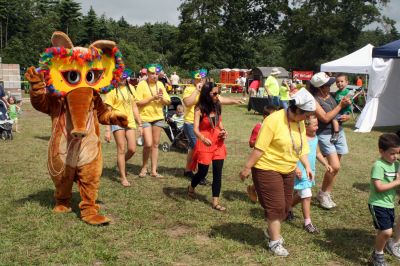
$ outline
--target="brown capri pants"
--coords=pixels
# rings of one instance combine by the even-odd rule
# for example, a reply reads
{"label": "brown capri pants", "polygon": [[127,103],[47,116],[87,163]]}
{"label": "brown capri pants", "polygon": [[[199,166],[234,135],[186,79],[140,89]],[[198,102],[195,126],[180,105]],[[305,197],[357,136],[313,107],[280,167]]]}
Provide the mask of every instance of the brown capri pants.
{"label": "brown capri pants", "polygon": [[294,171],[287,174],[283,174],[272,170],[263,170],[252,167],[252,176],[253,180],[257,193],[259,201],[261,205],[264,209],[265,215],[265,220],[278,220],[282,221],[286,218],[289,210],[292,203],[295,172]]}

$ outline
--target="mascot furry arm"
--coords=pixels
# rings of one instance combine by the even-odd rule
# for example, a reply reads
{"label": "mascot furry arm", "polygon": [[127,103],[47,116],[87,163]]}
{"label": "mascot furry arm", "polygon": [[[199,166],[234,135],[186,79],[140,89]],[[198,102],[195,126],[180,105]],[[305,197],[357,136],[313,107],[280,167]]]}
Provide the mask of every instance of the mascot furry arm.
{"label": "mascot furry arm", "polygon": [[109,223],[110,219],[98,213],[99,207],[96,203],[100,177],[102,172],[102,159],[99,124],[112,124],[126,127],[128,123],[126,116],[109,111],[100,96],[99,92],[105,93],[113,89],[118,85],[124,66],[121,54],[113,41],[97,41],[89,46],[89,48],[74,47],[68,36],[61,32],[54,32],[51,40],[53,47],[47,48],[40,60],[40,67],[37,71],[33,66],[24,75],[31,85],[30,96],[33,107],[39,111],[50,115],[52,122],[52,131],[48,151],[48,167],[49,173],[55,185],[55,203],[54,211],[60,213],[72,211],[70,207],[73,181],[77,183],[81,198],[80,207],[82,220],[89,224],[95,225]]}

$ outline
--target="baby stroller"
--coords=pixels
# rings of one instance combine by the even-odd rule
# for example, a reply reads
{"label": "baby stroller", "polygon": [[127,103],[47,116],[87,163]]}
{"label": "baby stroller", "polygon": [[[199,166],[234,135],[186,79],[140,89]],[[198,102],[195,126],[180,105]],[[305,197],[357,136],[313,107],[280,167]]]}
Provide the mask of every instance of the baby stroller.
{"label": "baby stroller", "polygon": [[171,145],[167,142],[162,143],[161,148],[163,152],[167,152],[173,147],[183,151],[187,151],[188,147],[188,140],[184,133],[183,128],[179,129],[177,128],[176,124],[172,121],[170,119],[176,112],[178,105],[182,105],[181,99],[177,96],[171,95],[171,104],[164,107],[164,114],[166,125],[163,129],[171,142]]}
{"label": "baby stroller", "polygon": [[9,119],[9,117],[7,111],[6,105],[1,99],[0,101],[0,138],[4,140],[10,139],[11,140],[13,139],[12,128],[13,124],[13,120]]}

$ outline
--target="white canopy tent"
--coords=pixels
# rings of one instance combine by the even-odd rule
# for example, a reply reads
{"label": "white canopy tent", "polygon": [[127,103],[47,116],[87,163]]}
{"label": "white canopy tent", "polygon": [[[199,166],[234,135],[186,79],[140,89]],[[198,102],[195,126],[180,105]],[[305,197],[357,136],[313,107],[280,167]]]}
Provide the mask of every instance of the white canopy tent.
{"label": "white canopy tent", "polygon": [[400,85],[400,60],[394,58],[400,58],[400,40],[399,40],[374,49],[372,53],[373,60],[370,72],[370,79],[368,89],[367,102],[356,124],[357,130],[359,132],[370,132],[373,126],[387,126],[400,125],[400,93],[399,89]]}
{"label": "white canopy tent", "polygon": [[321,71],[328,72],[338,72],[360,74],[369,74],[370,68],[372,64],[372,50],[374,46],[368,43],[367,45],[356,51],[343,57],[336,60],[325,63],[321,65]]}

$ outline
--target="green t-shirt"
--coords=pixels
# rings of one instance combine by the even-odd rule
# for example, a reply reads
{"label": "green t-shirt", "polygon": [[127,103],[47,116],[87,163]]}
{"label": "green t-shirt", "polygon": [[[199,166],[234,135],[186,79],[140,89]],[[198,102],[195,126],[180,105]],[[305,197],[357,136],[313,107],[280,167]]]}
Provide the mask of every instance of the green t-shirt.
{"label": "green t-shirt", "polygon": [[18,112],[17,107],[15,104],[11,104],[10,106],[9,104],[9,116],[11,120],[15,120],[18,116]]}
{"label": "green t-shirt", "polygon": [[280,89],[280,99],[286,101],[290,100],[289,95],[289,91],[287,87],[285,86],[281,86]]}
{"label": "green t-shirt", "polygon": [[370,192],[368,203],[372,205],[387,208],[394,208],[395,197],[396,195],[396,190],[392,189],[382,192],[377,192],[375,187],[373,183],[374,179],[379,180],[384,184],[392,182],[396,177],[399,166],[399,162],[397,161],[391,164],[386,161],[382,159],[378,159],[374,164],[371,171]]}
{"label": "green t-shirt", "polygon": [[[271,74],[266,80],[264,86],[264,87],[268,88],[268,89],[272,96],[279,96],[280,89],[278,80],[273,76]],[[267,94],[267,91],[265,89],[264,96],[268,95]]]}
{"label": "green t-shirt", "polygon": [[[350,93],[349,89],[345,88],[341,91],[339,90],[335,92],[335,99],[338,104],[345,96],[346,96]],[[344,114],[346,113],[350,114],[352,111],[351,107],[350,105],[346,107],[342,109],[341,108],[340,114]]]}

